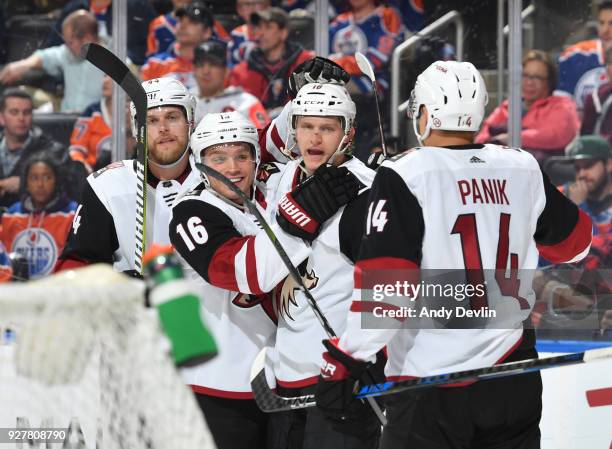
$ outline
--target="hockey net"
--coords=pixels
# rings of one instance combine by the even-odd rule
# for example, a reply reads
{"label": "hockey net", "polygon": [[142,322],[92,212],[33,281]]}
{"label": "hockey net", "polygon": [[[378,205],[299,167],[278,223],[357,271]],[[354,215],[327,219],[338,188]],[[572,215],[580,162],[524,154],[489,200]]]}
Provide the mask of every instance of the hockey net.
{"label": "hockey net", "polygon": [[0,346],[0,428],[67,428],[65,447],[118,449],[163,448],[214,449],[214,443],[193,395],[181,379],[169,355],[169,342],[162,334],[155,311],[144,307],[144,283],[114,272],[110,267],[98,265],[53,276],[44,280],[0,287],[0,326],[2,330]]}

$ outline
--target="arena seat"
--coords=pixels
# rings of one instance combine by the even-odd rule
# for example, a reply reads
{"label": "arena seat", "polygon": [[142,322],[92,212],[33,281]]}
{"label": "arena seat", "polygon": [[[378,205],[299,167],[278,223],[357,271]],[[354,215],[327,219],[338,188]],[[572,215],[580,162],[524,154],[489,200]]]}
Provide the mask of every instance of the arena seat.
{"label": "arena seat", "polygon": [[289,40],[291,41],[300,43],[306,50],[314,50],[314,41],[315,27],[314,18],[309,15],[291,15],[289,19]]}
{"label": "arena seat", "polygon": [[68,147],[70,142],[70,137],[75,123],[80,114],[54,113],[33,114],[33,125],[41,128],[44,134],[54,139]]}
{"label": "arena seat", "polygon": [[8,21],[7,31],[8,39],[8,48],[7,61],[10,62],[19,60],[29,56],[37,49],[43,45],[48,35],[57,19],[54,15],[45,14],[39,15],[16,15],[11,17]]}

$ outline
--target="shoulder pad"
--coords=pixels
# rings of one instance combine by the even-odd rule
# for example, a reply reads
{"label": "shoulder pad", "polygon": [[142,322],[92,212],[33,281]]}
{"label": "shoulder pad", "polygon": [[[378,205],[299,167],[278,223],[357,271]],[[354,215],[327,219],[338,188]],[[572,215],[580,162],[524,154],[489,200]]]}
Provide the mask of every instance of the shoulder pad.
{"label": "shoulder pad", "polygon": [[125,166],[124,165],[123,161],[116,161],[98,170],[92,174],[94,178],[96,178],[103,174],[104,172],[121,167]]}
{"label": "shoulder pad", "polygon": [[201,183],[189,191],[185,194],[185,197],[192,196],[200,196],[201,194],[205,189],[205,184],[203,183]]}
{"label": "shoulder pad", "polygon": [[402,152],[389,159],[394,162],[398,160],[415,151],[417,151],[421,149],[421,147],[416,147],[409,149]]}
{"label": "shoulder pad", "polygon": [[280,172],[280,168],[276,164],[272,163],[267,163],[260,165],[256,178],[256,181],[266,183],[272,174]]}

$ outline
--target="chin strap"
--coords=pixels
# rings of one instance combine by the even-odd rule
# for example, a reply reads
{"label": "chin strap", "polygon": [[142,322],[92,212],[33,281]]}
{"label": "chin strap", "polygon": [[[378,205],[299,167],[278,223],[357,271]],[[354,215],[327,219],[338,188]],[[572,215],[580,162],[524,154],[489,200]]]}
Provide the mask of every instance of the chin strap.
{"label": "chin strap", "polygon": [[183,152],[179,158],[176,161],[169,164],[160,164],[153,161],[149,158],[148,163],[162,169],[167,169],[172,168],[178,165],[189,151],[189,144],[187,144]]}
{"label": "chin strap", "polygon": [[342,138],[338,145],[337,149],[336,150],[327,161],[327,164],[333,165],[334,162],[337,156],[341,154],[345,154],[346,156],[345,150],[349,147],[350,143],[350,141],[345,144],[345,142],[348,138],[348,133],[347,132]]}
{"label": "chin strap", "polygon": [[428,138],[431,130],[431,122],[428,116],[425,129],[423,135],[419,134],[418,125],[420,114],[417,116],[413,117],[412,121],[413,123],[413,127],[415,135],[416,136],[419,143],[419,145],[424,146],[424,140]]}

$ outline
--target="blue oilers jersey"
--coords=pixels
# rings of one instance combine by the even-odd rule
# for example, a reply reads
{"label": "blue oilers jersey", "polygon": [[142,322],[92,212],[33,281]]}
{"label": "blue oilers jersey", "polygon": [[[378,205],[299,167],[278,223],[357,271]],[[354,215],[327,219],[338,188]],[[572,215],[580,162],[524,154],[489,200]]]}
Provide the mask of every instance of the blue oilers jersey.
{"label": "blue oilers jersey", "polygon": [[595,89],[607,81],[607,76],[605,68],[602,43],[599,39],[580,42],[567,48],[559,57],[559,79],[558,90],[562,91],[573,96],[580,111],[584,106],[584,99]]}

